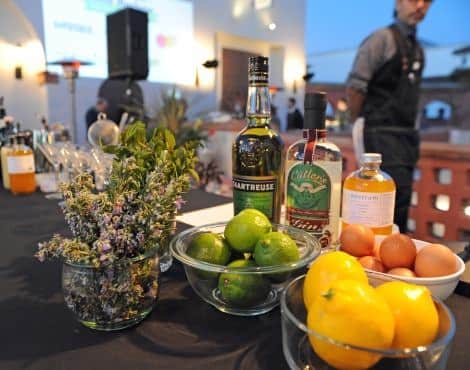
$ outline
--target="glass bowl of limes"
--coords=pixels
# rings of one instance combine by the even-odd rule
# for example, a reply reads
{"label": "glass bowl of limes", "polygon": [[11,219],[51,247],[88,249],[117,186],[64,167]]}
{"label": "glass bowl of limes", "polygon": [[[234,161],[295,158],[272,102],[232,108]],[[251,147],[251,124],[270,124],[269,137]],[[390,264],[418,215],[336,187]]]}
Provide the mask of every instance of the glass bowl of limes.
{"label": "glass bowl of limes", "polygon": [[307,265],[321,254],[321,245],[315,237],[302,230],[285,225],[273,224],[260,212],[247,208],[228,222],[216,223],[192,228],[182,232],[173,238],[170,244],[170,250],[173,256],[183,264],[188,282],[197,294],[205,301],[221,311],[230,314],[244,316],[260,315],[271,310],[279,304],[280,294],[289,281],[305,272]]}
{"label": "glass bowl of limes", "polygon": [[[310,309],[306,309],[306,297],[309,293],[306,287],[306,276],[299,276],[288,284],[281,296],[282,341],[284,356],[291,370],[315,369],[322,370],[344,369],[399,370],[442,370],[446,369],[450,346],[455,334],[456,326],[454,316],[446,305],[440,299],[428,297],[431,309],[436,311],[435,331],[426,344],[408,346],[405,341],[422,340],[423,334],[429,329],[431,320],[427,320],[428,310],[418,304],[415,310],[407,310],[397,316],[421,316],[424,320],[408,321],[399,325],[396,317],[391,320],[385,306],[379,302],[372,287],[364,287],[364,283],[350,277],[331,283],[322,296],[324,303],[320,303],[316,300],[310,302]],[[399,302],[400,289],[410,289],[411,294],[418,296],[423,288],[409,285],[402,282],[384,286],[383,293]],[[361,297],[355,301],[356,292]],[[354,343],[368,343],[368,345],[350,344]],[[337,337],[349,339],[341,341]]]}

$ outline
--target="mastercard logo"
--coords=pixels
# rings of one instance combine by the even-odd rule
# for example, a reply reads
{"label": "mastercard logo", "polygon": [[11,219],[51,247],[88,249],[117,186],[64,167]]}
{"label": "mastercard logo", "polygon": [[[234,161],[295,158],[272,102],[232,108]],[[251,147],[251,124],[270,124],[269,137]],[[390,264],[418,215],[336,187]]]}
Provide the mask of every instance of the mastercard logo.
{"label": "mastercard logo", "polygon": [[176,43],[176,38],[171,36],[167,36],[162,34],[158,34],[156,37],[156,42],[159,48],[166,48],[173,47]]}

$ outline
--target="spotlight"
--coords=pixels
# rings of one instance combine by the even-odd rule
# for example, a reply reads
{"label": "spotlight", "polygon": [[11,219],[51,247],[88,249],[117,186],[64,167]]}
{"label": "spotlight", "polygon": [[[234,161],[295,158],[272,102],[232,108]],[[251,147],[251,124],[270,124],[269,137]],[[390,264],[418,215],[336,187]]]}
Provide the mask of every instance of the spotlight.
{"label": "spotlight", "polygon": [[305,82],[309,82],[314,76],[314,73],[310,72],[302,76],[302,78]]}
{"label": "spotlight", "polygon": [[218,66],[218,60],[214,59],[215,60],[209,60],[205,61],[202,65],[206,68],[217,68]]}

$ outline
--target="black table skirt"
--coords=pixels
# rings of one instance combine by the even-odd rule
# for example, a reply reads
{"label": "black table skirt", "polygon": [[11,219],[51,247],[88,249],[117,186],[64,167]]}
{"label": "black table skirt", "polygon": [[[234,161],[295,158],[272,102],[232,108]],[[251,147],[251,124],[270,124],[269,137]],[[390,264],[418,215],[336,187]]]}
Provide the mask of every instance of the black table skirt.
{"label": "black table skirt", "polygon": [[[75,320],[64,304],[61,291],[61,265],[57,262],[39,262],[33,257],[38,242],[49,239],[54,232],[66,233],[66,227],[56,201],[46,200],[43,194],[15,197],[4,191],[0,191],[0,370],[28,369],[99,370],[159,369],[163,370],[262,369],[288,369],[283,356],[281,343],[280,310],[276,309],[267,314],[251,318],[232,316],[220,312],[200,299],[192,290],[186,281],[182,267],[178,262],[174,262],[170,270],[162,275],[160,295],[154,311],[138,326],[120,331],[108,333],[98,332],[85,328]],[[447,301],[457,318],[457,333],[447,369],[460,370],[470,369],[470,352],[467,347],[470,340],[470,300],[453,294]],[[187,211],[225,203],[229,199],[195,190],[187,194],[188,203],[183,208]],[[178,224],[178,230],[183,230],[188,225]]]}

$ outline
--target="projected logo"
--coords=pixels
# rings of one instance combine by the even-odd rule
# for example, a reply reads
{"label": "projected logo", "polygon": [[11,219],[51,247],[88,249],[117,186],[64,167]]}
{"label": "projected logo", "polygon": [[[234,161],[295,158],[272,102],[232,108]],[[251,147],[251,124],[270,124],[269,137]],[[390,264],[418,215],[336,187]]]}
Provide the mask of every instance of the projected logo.
{"label": "projected logo", "polygon": [[156,37],[156,43],[158,47],[163,48],[170,48],[175,46],[177,42],[176,38],[172,36],[168,36],[163,34],[158,34]]}

